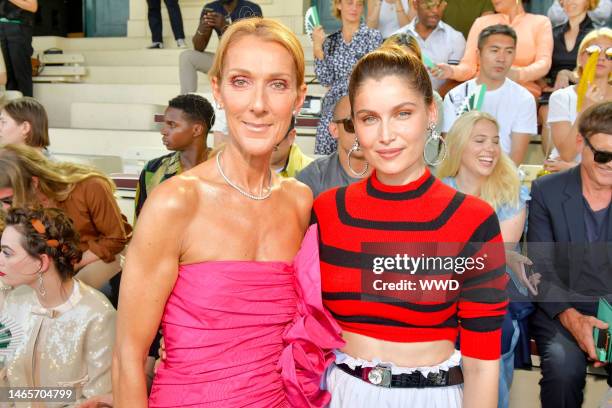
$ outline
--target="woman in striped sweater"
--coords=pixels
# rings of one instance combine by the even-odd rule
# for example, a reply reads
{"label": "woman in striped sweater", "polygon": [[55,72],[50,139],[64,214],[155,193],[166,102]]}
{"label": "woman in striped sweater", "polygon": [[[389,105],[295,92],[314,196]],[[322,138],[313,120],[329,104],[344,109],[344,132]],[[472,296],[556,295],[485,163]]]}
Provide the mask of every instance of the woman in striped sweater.
{"label": "woman in striped sweater", "polygon": [[[387,46],[366,55],[356,65],[350,78],[349,95],[356,134],[355,149],[360,148],[374,171],[370,177],[359,182],[323,193],[315,201],[313,215],[319,226],[322,288],[324,303],[340,324],[346,344],[336,355],[336,363],[327,375],[327,386],[332,394],[331,407],[495,407],[497,403],[501,325],[507,306],[504,250],[498,220],[492,207],[476,197],[467,196],[445,185],[430,174],[424,159],[425,144],[436,138],[435,125],[437,114],[427,71],[418,59],[395,46]],[[455,351],[455,340],[460,334],[461,352]],[[433,282],[440,284],[437,288],[426,286]]]}

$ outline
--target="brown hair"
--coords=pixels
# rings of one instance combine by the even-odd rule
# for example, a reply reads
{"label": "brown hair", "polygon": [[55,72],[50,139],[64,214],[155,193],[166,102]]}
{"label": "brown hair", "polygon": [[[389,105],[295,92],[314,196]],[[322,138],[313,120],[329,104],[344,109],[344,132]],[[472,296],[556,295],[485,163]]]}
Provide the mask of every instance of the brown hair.
{"label": "brown hair", "polygon": [[380,79],[387,76],[395,75],[405,80],[411,87],[419,92],[423,97],[426,105],[429,106],[433,103],[433,92],[431,82],[427,70],[418,57],[407,52],[401,47],[395,44],[391,44],[380,48],[367,54],[358,61],[354,68],[350,77],[349,86],[349,96],[351,107],[353,107],[356,94],[360,86],[368,79]]}
{"label": "brown hair", "polygon": [[79,249],[79,234],[74,228],[71,219],[59,209],[43,208],[34,209],[28,208],[11,208],[8,213],[6,219],[6,226],[13,226],[22,236],[22,246],[31,257],[38,257],[43,254],[48,255],[53,261],[63,282],[71,278],[76,274],[74,265],[80,261],[83,253]]}
{"label": "brown hair", "polygon": [[208,73],[209,78],[216,78],[220,81],[226,54],[231,44],[243,37],[250,35],[256,36],[264,41],[268,41],[275,42],[281,45],[291,54],[296,69],[297,89],[304,83],[305,69],[304,54],[302,46],[300,42],[293,32],[284,25],[274,20],[257,17],[242,19],[230,25],[224,33],[218,46],[212,66]]}
{"label": "brown hair", "polygon": [[602,133],[612,135],[612,101],[607,101],[592,106],[585,110],[580,116],[578,120],[578,127],[580,135],[585,138],[588,138],[595,134]]}
{"label": "brown hair", "polygon": [[65,162],[54,162],[49,160],[37,149],[24,145],[9,144],[5,146],[0,146],[0,188],[12,188],[14,193],[13,200],[13,206],[22,207],[30,205],[36,201],[32,185],[33,177],[37,178],[39,191],[44,195],[57,201],[62,201],[66,200],[74,188],[76,184],[91,177],[98,177],[104,180],[114,192],[114,183],[104,174],[93,168],[77,164]]}
{"label": "brown hair", "polygon": [[413,54],[422,61],[422,52],[420,47],[416,39],[411,35],[407,33],[402,32],[393,35],[389,37],[383,42],[382,47],[387,47],[395,44],[399,46],[404,48],[408,52]]}
{"label": "brown hair", "polygon": [[29,97],[25,97],[9,101],[3,108],[8,115],[19,124],[26,122],[30,124],[31,129],[26,138],[26,144],[33,147],[41,148],[45,148],[49,146],[48,123],[48,119],[47,114],[43,106],[36,99]]}

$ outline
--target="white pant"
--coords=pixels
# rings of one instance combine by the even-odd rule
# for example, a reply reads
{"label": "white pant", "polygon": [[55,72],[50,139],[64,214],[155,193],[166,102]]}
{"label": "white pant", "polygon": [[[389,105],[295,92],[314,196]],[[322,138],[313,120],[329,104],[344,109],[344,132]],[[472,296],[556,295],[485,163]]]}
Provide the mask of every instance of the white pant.
{"label": "white pant", "polygon": [[[337,368],[334,363],[328,371],[326,379],[328,389],[331,394],[330,408],[369,408],[373,407],[380,408],[458,408],[462,407],[463,390],[461,385],[442,387],[420,388],[386,388],[372,385]],[[456,351],[450,358],[437,366],[412,368],[398,367],[391,364],[393,374],[409,373],[418,370],[425,374],[442,370],[447,370],[451,367],[460,365],[461,355]],[[337,351],[336,363],[344,363],[354,368],[355,366],[372,367],[381,362],[359,360]]]}

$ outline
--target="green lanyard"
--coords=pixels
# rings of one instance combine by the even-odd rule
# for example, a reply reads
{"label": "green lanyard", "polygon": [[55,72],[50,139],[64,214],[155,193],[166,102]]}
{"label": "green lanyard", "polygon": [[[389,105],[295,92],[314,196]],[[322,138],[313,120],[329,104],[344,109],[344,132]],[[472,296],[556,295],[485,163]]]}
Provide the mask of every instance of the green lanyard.
{"label": "green lanyard", "polygon": [[14,20],[8,19],[4,17],[0,17],[0,23],[5,23],[18,24],[22,24],[22,21],[20,20]]}

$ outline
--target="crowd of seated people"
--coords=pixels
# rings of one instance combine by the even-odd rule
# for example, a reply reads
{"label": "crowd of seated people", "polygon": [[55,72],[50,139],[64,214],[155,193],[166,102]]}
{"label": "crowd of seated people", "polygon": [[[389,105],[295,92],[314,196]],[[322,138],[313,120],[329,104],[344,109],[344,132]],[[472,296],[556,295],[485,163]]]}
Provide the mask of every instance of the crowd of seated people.
{"label": "crowd of seated people", "polygon": [[[125,406],[144,401],[153,381],[152,405],[197,399],[186,380],[197,377],[212,405],[292,403],[297,406],[366,407],[383,400],[388,406],[465,406],[509,407],[514,368],[531,365],[530,339],[534,338],[541,357],[540,401],[543,407],[579,407],[583,403],[586,365],[604,366],[609,387],[600,407],[612,406],[612,373],[595,355],[591,332],[608,326],[598,319],[593,297],[612,298],[612,261],[591,248],[612,241],[612,90],[612,29],[600,25],[610,18],[610,0],[562,0],[552,3],[545,17],[519,0],[471,1],[471,8],[455,0],[329,0],[332,13],[341,23],[341,29],[328,35],[321,26],[312,33],[315,75],[327,89],[316,132],[314,158],[297,145],[299,111],[305,95],[303,50],[294,34],[267,18],[251,24],[248,17],[262,17],[261,7],[246,0],[218,1],[205,4],[191,49],[180,54],[180,95],[169,101],[160,132],[169,153],[146,163],[138,180],[133,223],[120,212],[111,178],[92,167],[59,161],[52,155],[46,109],[31,96],[10,101],[0,109],[0,274],[0,315],[17,321],[25,337],[0,369],[0,382],[9,387],[75,387],[74,407]],[[367,256],[365,242],[468,241],[474,237],[504,244],[504,261],[484,274],[494,301],[466,287],[454,314],[419,325],[414,303],[372,299],[358,289],[353,278]],[[263,317],[255,323],[240,319],[246,327],[226,325],[238,312],[220,301],[233,280],[254,293],[268,287],[287,289],[286,272],[297,274],[313,230],[306,223],[312,208],[311,222],[318,222],[321,277],[309,282],[315,293],[277,291],[272,306],[248,298],[243,308],[256,304]],[[302,297],[322,327],[304,353],[317,349],[320,356],[307,385],[284,371],[303,361],[286,337]],[[195,293],[184,281],[200,267],[212,276],[193,283],[205,297],[216,284],[220,294],[189,304],[213,320],[190,326],[181,339],[179,315],[197,320],[197,313],[180,305]],[[420,394],[407,391],[411,366],[449,373],[438,390]],[[559,248],[537,251],[539,243],[583,244],[582,263],[567,259],[566,269],[538,268],[544,255],[565,259]],[[541,133],[546,174],[529,185],[519,167],[530,161],[528,148]],[[204,360],[225,363],[222,345],[237,347],[235,365],[217,379]],[[379,381],[369,374],[381,362],[389,362],[389,380],[396,393],[369,389]],[[197,72],[210,72],[214,101],[197,95]],[[255,368],[275,386],[242,373],[259,358],[268,365]],[[255,350],[260,328],[264,347],[276,350],[265,355],[243,349],[246,343]],[[182,352],[184,344],[209,350],[192,360]],[[205,51],[214,30],[221,42],[218,53]],[[143,315],[147,333],[129,323],[131,314]],[[284,319],[281,326],[267,327],[268,314]],[[169,331],[169,358],[161,339],[160,329]],[[136,304],[128,292],[152,296]],[[225,396],[213,395],[216,382],[228,390]],[[157,375],[152,367],[160,353],[164,360]],[[449,216],[440,205],[447,201],[455,206]],[[435,228],[428,224],[445,214],[447,219]],[[211,336],[206,342],[197,339],[199,329]],[[213,146],[207,134],[221,131]],[[168,233],[167,246],[153,242]],[[119,332],[114,334],[119,295]],[[111,363],[115,365],[115,390],[111,384]],[[228,66],[235,66],[239,75],[228,76]],[[266,238],[283,230],[279,242]],[[189,367],[185,378],[173,369]],[[471,212],[469,229],[461,218]],[[211,243],[215,230],[224,240]],[[176,225],[166,226],[169,216],[176,217]],[[326,391],[319,390],[321,375]]]}

